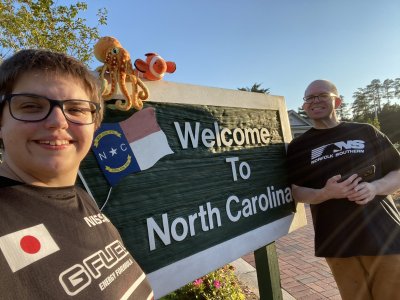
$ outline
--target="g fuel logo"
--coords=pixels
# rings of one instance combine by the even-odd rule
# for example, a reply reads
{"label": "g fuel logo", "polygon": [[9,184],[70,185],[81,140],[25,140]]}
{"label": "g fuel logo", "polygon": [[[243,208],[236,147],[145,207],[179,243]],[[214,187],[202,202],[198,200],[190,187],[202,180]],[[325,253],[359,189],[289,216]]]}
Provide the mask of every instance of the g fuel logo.
{"label": "g fuel logo", "polygon": [[120,241],[117,240],[106,246],[104,250],[100,250],[91,255],[83,260],[82,264],[76,264],[62,272],[59,276],[59,280],[66,293],[71,296],[76,295],[92,283],[92,278],[97,279],[103,275],[104,271],[110,269],[123,259],[123,258],[129,254]]}

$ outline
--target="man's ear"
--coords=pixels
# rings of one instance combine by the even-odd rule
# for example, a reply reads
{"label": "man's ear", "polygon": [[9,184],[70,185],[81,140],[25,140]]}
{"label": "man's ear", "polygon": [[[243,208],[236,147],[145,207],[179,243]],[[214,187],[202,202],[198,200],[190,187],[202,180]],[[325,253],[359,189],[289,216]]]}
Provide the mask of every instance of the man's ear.
{"label": "man's ear", "polygon": [[335,109],[336,109],[340,107],[342,103],[342,99],[339,97],[335,97]]}

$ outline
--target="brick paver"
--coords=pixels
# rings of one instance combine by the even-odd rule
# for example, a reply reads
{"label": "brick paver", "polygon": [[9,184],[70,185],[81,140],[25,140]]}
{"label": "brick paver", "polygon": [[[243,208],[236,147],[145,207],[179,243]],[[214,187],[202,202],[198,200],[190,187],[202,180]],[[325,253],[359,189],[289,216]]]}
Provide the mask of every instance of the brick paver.
{"label": "brick paver", "polygon": [[[305,204],[307,220],[307,225],[283,237],[276,241],[276,247],[278,255],[281,283],[281,287],[298,300],[310,300],[329,299],[340,300],[341,298],[338,289],[331,272],[327,264],[323,258],[314,257],[314,233],[309,206]],[[255,267],[254,256],[252,252],[242,258]]]}

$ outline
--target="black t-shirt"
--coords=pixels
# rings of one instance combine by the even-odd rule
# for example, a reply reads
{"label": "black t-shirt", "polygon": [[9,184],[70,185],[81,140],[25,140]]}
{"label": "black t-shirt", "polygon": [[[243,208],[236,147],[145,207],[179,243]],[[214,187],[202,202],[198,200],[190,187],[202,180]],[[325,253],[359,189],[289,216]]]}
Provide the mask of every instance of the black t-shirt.
{"label": "black t-shirt", "polygon": [[[300,186],[318,189],[324,187],[327,180],[335,175],[344,174],[364,166],[375,164],[376,170],[374,180],[384,176],[392,170],[400,169],[400,156],[387,137],[370,125],[366,124],[344,122],[333,128],[327,129],[311,129],[291,142],[287,151],[290,182]],[[390,196],[376,196],[375,199],[365,205],[359,205],[346,199],[332,199],[316,205],[310,205],[312,214],[315,233],[315,248],[316,256],[325,257],[344,257],[364,255],[400,254],[400,216]]]}
{"label": "black t-shirt", "polygon": [[0,176],[0,299],[144,299],[153,299],[153,293],[145,275],[134,259],[126,249],[117,230],[99,210],[88,194],[78,187],[47,188],[27,185]]}

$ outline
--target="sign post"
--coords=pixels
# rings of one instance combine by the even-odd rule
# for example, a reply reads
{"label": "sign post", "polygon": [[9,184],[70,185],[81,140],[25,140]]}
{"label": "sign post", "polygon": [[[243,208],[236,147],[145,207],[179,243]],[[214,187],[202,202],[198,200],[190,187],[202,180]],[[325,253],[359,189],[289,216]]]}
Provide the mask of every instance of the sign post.
{"label": "sign post", "polygon": [[280,276],[278,260],[276,249],[275,242],[273,242],[263,247],[258,249],[254,252],[255,258],[257,278],[258,282],[260,299],[262,300],[273,299],[275,300],[283,298],[282,293],[280,282]]}
{"label": "sign post", "polygon": [[[261,248],[305,223],[304,209],[299,206],[296,211],[287,177],[285,162],[286,145],[290,140],[290,131],[287,113],[283,97],[239,91],[180,84],[162,81],[149,82],[150,97],[142,111],[134,113],[107,111],[104,127],[96,133],[93,150],[81,166],[82,178],[98,204],[119,230],[126,246],[147,274],[157,298],[162,296],[250,252]],[[262,250],[256,250],[256,261],[264,260]],[[257,275],[262,277],[265,271]]]}

